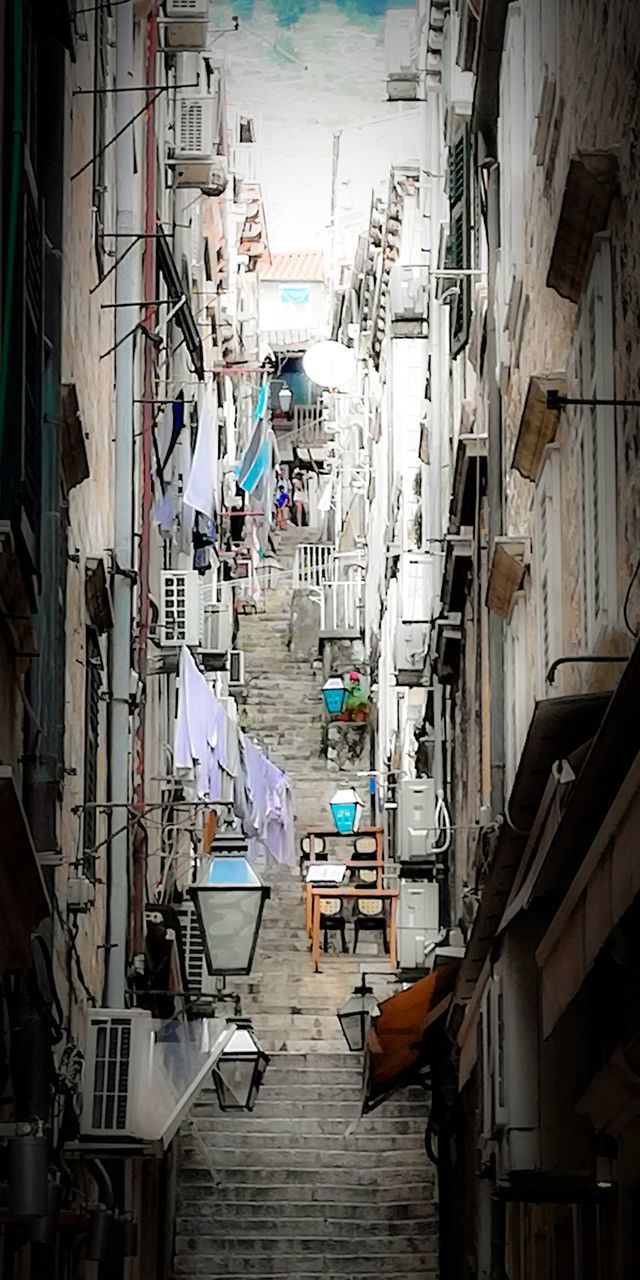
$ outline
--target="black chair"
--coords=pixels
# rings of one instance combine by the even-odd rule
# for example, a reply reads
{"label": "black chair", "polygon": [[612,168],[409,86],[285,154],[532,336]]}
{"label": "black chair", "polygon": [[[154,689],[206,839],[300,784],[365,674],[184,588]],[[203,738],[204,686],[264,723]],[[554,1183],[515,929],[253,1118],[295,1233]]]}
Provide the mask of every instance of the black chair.
{"label": "black chair", "polygon": [[348,950],[346,935],[346,921],[344,915],[344,903],[342,898],[320,898],[320,928],[323,932],[323,950],[328,953],[328,938],[329,932],[338,932],[341,938],[342,952],[346,954]]}
{"label": "black chair", "polygon": [[385,954],[389,954],[389,950],[386,915],[385,910],[385,903],[383,898],[367,898],[355,898],[354,915],[354,934],[353,953],[356,953],[360,932],[376,931],[381,933]]}
{"label": "black chair", "polygon": [[[326,842],[323,836],[314,836],[315,854],[315,860],[319,862],[324,862],[328,861],[328,854],[326,848]],[[310,837],[307,835],[302,837],[300,844],[301,854],[299,864],[300,870],[300,874],[303,875],[304,869],[304,863],[310,859]]]}
{"label": "black chair", "polygon": [[[351,858],[352,862],[365,862],[370,863],[376,861],[377,842],[375,836],[365,835],[355,836]],[[350,875],[350,881],[357,883],[365,883],[364,873],[355,868],[351,868]],[[369,886],[375,884],[376,872],[374,871],[371,876],[365,875]]]}

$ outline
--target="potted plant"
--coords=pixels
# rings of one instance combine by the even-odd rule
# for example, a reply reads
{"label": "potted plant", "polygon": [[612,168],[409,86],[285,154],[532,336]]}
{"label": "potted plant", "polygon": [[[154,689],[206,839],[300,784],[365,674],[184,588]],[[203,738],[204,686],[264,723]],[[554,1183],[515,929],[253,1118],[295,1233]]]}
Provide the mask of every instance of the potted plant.
{"label": "potted plant", "polygon": [[346,704],[347,717],[354,722],[367,722],[369,713],[369,702],[368,695],[364,690],[360,673],[356,671],[351,671],[348,677],[348,694]]}

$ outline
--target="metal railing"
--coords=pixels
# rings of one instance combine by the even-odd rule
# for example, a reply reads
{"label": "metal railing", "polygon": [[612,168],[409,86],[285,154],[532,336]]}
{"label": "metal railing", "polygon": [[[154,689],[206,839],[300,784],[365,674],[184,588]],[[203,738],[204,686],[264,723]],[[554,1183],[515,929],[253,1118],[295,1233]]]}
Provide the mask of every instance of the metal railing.
{"label": "metal railing", "polygon": [[361,632],[363,627],[363,583],[359,580],[352,579],[341,581],[335,581],[324,586],[320,592],[320,632]]}
{"label": "metal railing", "polygon": [[316,442],[323,442],[325,438],[322,410],[322,405],[296,405],[294,409],[294,431],[298,441],[302,443],[312,444]]}
{"label": "metal railing", "polygon": [[302,543],[296,549],[293,567],[293,589],[298,589],[302,587],[320,587],[334,580],[334,549],[330,544]]}

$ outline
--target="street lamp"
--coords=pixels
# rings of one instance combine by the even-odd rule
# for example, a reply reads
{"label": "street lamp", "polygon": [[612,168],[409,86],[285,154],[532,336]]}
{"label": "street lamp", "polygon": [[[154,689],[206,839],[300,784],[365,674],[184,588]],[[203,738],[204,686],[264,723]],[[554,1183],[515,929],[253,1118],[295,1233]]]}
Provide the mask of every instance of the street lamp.
{"label": "street lamp", "polygon": [[325,388],[341,390],[346,389],[352,384],[356,371],[356,358],[354,350],[334,340],[324,340],[315,343],[307,350],[303,358],[303,370],[310,381]]}
{"label": "street lamp", "polygon": [[377,1016],[379,1011],[377,1001],[373,993],[373,989],[366,984],[366,976],[363,972],[360,985],[356,987],[342,1008],[338,1011],[337,1015],[343,1033],[349,1048],[353,1052],[360,1052],[364,1050],[372,1017]]}
{"label": "street lamp", "polygon": [[293,397],[291,389],[287,386],[284,386],[280,388],[278,395],[279,407],[282,412],[288,414],[291,408]]}
{"label": "street lamp", "polygon": [[223,831],[213,839],[212,855],[200,879],[188,891],[194,902],[198,916],[208,970],[211,975],[247,974],[251,971],[265,902],[270,896],[270,887],[263,884],[245,856],[248,848],[245,838],[233,829]]}
{"label": "street lamp", "polygon": [[250,1019],[239,1018],[230,1020],[228,1025],[235,1025],[235,1030],[214,1067],[213,1078],[220,1110],[253,1110],[256,1098],[270,1059],[257,1042]]}
{"label": "street lamp", "polygon": [[325,707],[329,715],[334,715],[342,713],[345,708],[348,696],[348,691],[342,679],[337,676],[333,676],[326,681],[323,687],[322,692]]}
{"label": "street lamp", "polygon": [[361,799],[353,788],[337,790],[330,802],[331,813],[338,833],[343,834],[357,833],[361,823],[364,807]]}

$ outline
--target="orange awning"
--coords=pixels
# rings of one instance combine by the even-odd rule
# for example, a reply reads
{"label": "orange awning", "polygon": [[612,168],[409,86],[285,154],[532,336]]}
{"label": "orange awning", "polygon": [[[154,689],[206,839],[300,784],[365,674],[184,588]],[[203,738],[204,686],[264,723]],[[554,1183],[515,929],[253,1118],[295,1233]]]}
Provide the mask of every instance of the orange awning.
{"label": "orange awning", "polygon": [[411,1083],[422,1068],[449,1050],[444,1026],[445,1016],[450,1004],[459,965],[454,963],[437,968],[430,974],[380,1004],[380,1015],[373,1019],[367,1041],[365,1065],[365,1093],[362,1112],[371,1111],[393,1092]]}

